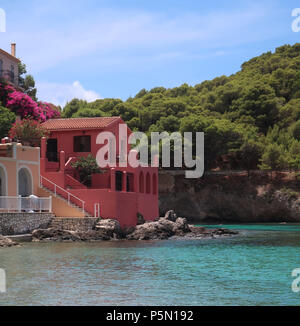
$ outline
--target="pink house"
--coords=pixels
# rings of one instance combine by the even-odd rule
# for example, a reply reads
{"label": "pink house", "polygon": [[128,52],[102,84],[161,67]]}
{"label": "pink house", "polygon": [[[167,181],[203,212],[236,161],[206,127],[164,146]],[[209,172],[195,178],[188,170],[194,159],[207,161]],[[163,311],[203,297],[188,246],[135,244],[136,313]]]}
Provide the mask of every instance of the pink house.
{"label": "pink house", "polygon": [[[147,220],[153,220],[159,216],[158,207],[158,168],[150,167],[120,167],[119,162],[115,168],[106,167],[103,174],[94,175],[88,188],[79,181],[78,172],[72,167],[72,163],[79,157],[90,155],[96,157],[97,153],[102,146],[96,143],[97,136],[102,132],[111,132],[117,140],[122,141],[119,131],[119,125],[126,126],[127,136],[131,135],[131,131],[120,117],[103,117],[99,118],[51,119],[42,125],[50,134],[48,139],[43,138],[41,148],[41,177],[43,188],[66,199],[72,208],[71,211],[66,205],[64,210],[61,205],[53,203],[53,211],[56,216],[65,217],[82,217],[87,215],[96,217],[117,219],[123,227],[136,225],[138,213],[142,215]],[[76,216],[74,216],[74,204],[78,207]],[[119,157],[118,145],[116,149],[117,161]],[[131,148],[127,144],[127,154]]]}

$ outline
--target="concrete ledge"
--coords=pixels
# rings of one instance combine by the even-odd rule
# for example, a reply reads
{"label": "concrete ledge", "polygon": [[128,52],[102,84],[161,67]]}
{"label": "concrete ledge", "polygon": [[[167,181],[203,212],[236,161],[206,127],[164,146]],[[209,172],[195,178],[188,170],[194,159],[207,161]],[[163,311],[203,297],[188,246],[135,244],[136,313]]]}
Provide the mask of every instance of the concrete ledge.
{"label": "concrete ledge", "polygon": [[19,243],[26,242],[31,242],[32,240],[32,235],[30,234],[26,234],[22,235],[18,235],[8,236],[5,237],[15,242],[21,242]]}

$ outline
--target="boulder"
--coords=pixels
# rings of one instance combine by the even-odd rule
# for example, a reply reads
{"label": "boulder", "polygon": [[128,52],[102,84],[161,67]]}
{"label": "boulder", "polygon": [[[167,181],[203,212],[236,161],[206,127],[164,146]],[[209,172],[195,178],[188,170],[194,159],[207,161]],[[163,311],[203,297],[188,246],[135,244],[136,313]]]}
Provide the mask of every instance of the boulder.
{"label": "boulder", "polygon": [[12,240],[1,235],[0,236],[0,248],[7,247],[19,246],[19,244],[13,241]]}
{"label": "boulder", "polygon": [[177,219],[175,223],[176,225],[176,234],[180,234],[184,235],[184,234],[192,232],[191,231],[191,230],[188,223],[186,218],[182,218],[181,217],[177,218]]}
{"label": "boulder", "polygon": [[166,239],[173,235],[173,233],[172,229],[169,225],[160,223],[161,222],[150,222],[152,223],[147,223],[142,225],[138,225],[135,229],[133,233],[127,235],[127,239],[130,240],[161,240]]}
{"label": "boulder", "polygon": [[75,232],[57,229],[51,228],[47,229],[41,229],[33,231],[32,236],[33,241],[78,241],[82,240],[80,238]]}
{"label": "boulder", "polygon": [[160,240],[167,239],[175,235],[179,236],[189,232],[191,232],[188,224],[186,219],[181,218],[177,218],[174,222],[164,217],[157,221],[151,222],[144,223],[146,224],[138,225],[133,231],[133,232],[127,235],[127,240]]}
{"label": "boulder", "polygon": [[166,213],[164,218],[170,221],[175,222],[177,220],[177,216],[175,212],[172,210],[171,210]]}
{"label": "boulder", "polygon": [[120,239],[124,237],[124,234],[120,225],[118,221],[117,220],[109,219],[103,219],[99,221],[95,227],[95,230],[105,236],[112,238],[116,238]]}

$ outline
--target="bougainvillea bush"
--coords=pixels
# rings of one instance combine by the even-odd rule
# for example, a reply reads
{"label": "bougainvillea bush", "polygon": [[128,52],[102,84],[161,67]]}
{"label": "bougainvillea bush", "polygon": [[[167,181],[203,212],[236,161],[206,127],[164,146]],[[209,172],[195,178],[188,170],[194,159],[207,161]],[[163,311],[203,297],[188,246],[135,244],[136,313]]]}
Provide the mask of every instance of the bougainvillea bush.
{"label": "bougainvillea bush", "polygon": [[19,116],[23,119],[29,117],[35,120],[42,122],[46,121],[46,120],[60,117],[60,112],[56,110],[54,106],[48,103],[40,102],[35,102],[32,98],[25,94],[17,90],[10,85],[2,83],[0,83],[0,100],[3,104],[6,107]]}
{"label": "bougainvillea bush", "polygon": [[40,142],[42,137],[46,137],[48,136],[48,132],[43,128],[42,127],[39,121],[33,120],[33,118],[27,118],[20,121],[18,121],[14,123],[10,131],[9,132],[9,137],[15,141],[19,141],[20,142],[24,145],[35,146],[40,146]]}

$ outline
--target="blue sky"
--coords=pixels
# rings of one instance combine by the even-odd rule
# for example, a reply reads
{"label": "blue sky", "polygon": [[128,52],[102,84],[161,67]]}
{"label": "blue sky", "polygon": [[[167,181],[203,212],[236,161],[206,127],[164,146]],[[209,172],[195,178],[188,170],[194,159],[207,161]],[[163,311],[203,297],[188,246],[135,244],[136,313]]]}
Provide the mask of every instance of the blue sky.
{"label": "blue sky", "polygon": [[17,42],[17,55],[27,65],[29,73],[33,74],[38,86],[38,95],[41,100],[62,104],[74,97],[78,97],[90,101],[99,98],[111,97],[125,99],[134,95],[143,88],[150,89],[157,86],[174,87],[186,83],[193,85],[224,74],[229,75],[239,70],[242,63],[246,60],[284,44],[293,44],[300,41],[300,33],[293,33],[291,26],[294,19],[291,14],[293,9],[300,7],[300,2],[291,0],[244,0],[201,1],[191,0],[72,0],[26,0],[1,0],[0,7],[6,11],[6,33],[0,33],[0,48],[9,51],[11,42]]}

